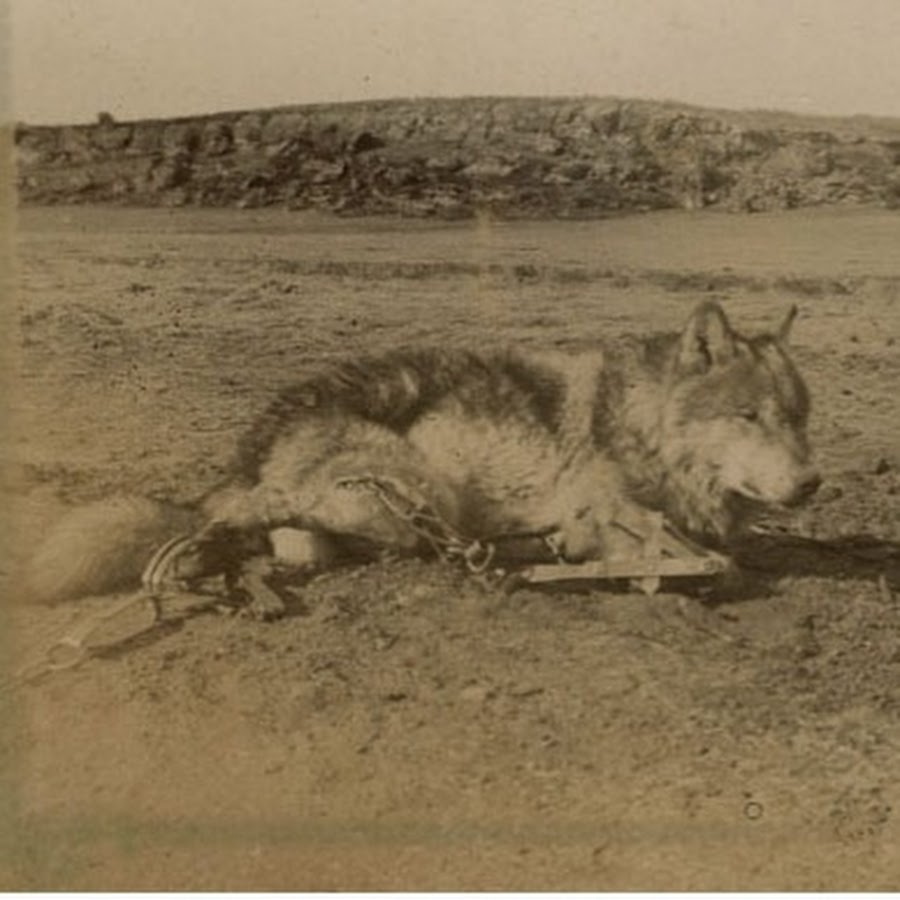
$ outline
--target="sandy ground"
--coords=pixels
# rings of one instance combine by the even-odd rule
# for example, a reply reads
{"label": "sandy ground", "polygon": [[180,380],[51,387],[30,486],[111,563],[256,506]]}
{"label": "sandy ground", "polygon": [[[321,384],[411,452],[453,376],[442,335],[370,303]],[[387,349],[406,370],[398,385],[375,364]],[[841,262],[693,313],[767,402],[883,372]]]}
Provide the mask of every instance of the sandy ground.
{"label": "sandy ground", "polygon": [[8,889],[893,889],[900,884],[900,261],[900,216],[874,210],[747,216],[671,213],[596,223],[549,224],[345,222],[285,213],[83,209],[27,210],[21,220],[20,371],[5,441],[7,529],[29,546],[64,505],[124,490],[189,501],[220,478],[237,436],[273,391],[325,356],[419,342],[576,346],[604,335],[678,327],[698,297],[721,297],[735,321],[749,329],[775,323],[791,301],[800,305],[794,350],[815,397],[812,435],[826,481],[814,503],[786,524],[792,534],[746,546],[741,590],[714,600],[670,586],[651,599],[622,589],[501,593],[439,562],[386,562],[323,575],[293,596],[288,618],[270,625],[210,612],[184,618],[82,665],[25,682],[12,676],[76,623],[109,605],[109,597],[51,609],[19,603],[14,559],[6,566],[0,855],[0,887]]}

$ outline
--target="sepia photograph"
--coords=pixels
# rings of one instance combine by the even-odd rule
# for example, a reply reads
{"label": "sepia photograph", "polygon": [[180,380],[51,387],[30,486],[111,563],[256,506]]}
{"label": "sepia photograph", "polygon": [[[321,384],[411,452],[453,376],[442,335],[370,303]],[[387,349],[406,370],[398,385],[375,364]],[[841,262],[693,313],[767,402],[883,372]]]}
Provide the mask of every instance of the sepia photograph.
{"label": "sepia photograph", "polygon": [[0,891],[357,892],[893,891],[900,883],[900,3],[881,0],[0,0],[0,274],[2,349],[0,578]]}

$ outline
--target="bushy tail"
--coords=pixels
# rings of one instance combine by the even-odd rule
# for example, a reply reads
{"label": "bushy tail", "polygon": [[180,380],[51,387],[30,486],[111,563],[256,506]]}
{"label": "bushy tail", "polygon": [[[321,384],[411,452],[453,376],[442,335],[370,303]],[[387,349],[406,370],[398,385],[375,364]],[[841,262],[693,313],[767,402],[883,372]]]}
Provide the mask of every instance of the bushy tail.
{"label": "bushy tail", "polygon": [[143,498],[122,496],[100,501],[71,509],[47,530],[25,567],[23,586],[27,599],[39,602],[52,603],[138,587],[143,569],[157,548],[171,537],[196,530],[201,520],[200,513],[185,507],[178,507]]}

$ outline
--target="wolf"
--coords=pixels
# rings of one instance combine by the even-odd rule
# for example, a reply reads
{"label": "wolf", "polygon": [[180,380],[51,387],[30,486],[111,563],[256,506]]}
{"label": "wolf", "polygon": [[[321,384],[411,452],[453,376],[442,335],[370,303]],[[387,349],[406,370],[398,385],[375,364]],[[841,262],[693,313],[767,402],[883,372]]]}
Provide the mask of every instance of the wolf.
{"label": "wolf", "polygon": [[[134,559],[138,531],[147,541],[160,540],[169,526],[190,524],[194,533],[164,564],[173,580],[223,574],[238,580],[262,559],[309,571],[329,566],[342,553],[384,549],[416,553],[428,548],[427,534],[405,510],[427,510],[447,533],[477,542],[517,535],[548,536],[561,559],[574,562],[617,554],[615,522],[640,532],[648,514],[662,514],[680,533],[707,546],[726,549],[759,509],[803,503],[821,484],[807,441],[810,394],[788,351],[795,306],[774,331],[743,336],[734,328],[719,302],[697,304],[680,332],[623,338],[580,352],[469,351],[452,349],[406,349],[333,363],[281,392],[240,441],[228,482],[209,493],[194,511],[171,510],[149,501],[119,499],[74,512],[48,539],[33,560],[31,582],[46,600],[97,591],[97,582],[135,577],[146,559]],[[278,605],[263,603],[265,614],[278,613]]]}

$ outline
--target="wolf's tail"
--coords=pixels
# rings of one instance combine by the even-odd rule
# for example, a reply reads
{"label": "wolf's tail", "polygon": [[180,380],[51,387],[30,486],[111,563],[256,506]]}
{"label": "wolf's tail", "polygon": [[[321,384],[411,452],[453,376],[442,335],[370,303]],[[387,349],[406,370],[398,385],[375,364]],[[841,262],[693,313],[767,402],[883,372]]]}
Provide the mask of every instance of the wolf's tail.
{"label": "wolf's tail", "polygon": [[52,603],[138,587],[143,569],[157,548],[168,539],[183,533],[191,533],[199,527],[202,517],[199,511],[138,497],[119,496],[70,509],[47,530],[25,565],[23,585],[27,599],[39,602]]}

